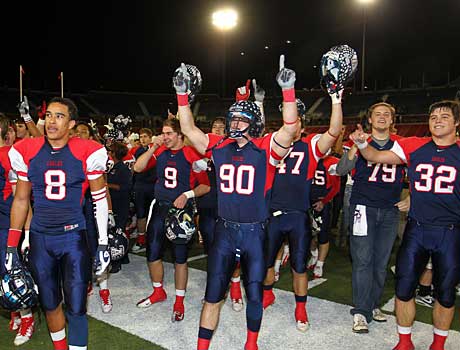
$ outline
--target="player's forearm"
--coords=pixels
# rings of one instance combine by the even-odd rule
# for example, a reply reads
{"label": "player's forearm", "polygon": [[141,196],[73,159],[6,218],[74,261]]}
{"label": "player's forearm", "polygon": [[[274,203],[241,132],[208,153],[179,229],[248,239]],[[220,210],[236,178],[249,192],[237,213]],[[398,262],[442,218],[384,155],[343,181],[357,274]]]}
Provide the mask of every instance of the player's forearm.
{"label": "player's forearm", "polygon": [[326,154],[328,150],[332,147],[341,133],[342,127],[343,116],[341,103],[332,103],[332,108],[329,128],[327,132],[322,135],[318,142],[318,147],[321,153]]}
{"label": "player's forearm", "polygon": [[341,176],[345,175],[351,171],[355,166],[357,159],[358,158],[354,156],[354,154],[352,159],[350,159],[349,155],[352,150],[351,148],[349,151],[345,151],[340,160],[337,164],[336,171],[339,176]]}
{"label": "player's forearm", "polygon": [[143,172],[147,166],[148,163],[153,155],[157,147],[154,143],[154,145],[141,155],[136,161],[132,169],[136,172]]}
{"label": "player's forearm", "polygon": [[295,101],[294,89],[290,89],[291,93],[287,92],[283,89],[283,107],[282,111],[283,117],[283,126],[279,129],[278,133],[274,137],[275,141],[273,145],[273,149],[279,156],[284,157],[287,153],[296,135],[297,131],[299,127],[297,105]]}
{"label": "player's forearm", "polygon": [[[182,133],[187,136],[190,141],[195,148],[200,154],[204,154],[206,151],[208,140],[205,134],[195,125],[193,115],[189,104],[184,105],[179,105],[178,107],[179,119]],[[178,97],[178,103],[180,103],[179,100],[179,94]]]}
{"label": "player's forearm", "polygon": [[41,132],[33,121],[26,123],[26,126],[31,136],[35,137],[39,137],[43,135],[43,133]]}
{"label": "player's forearm", "polygon": [[27,216],[29,208],[29,203],[31,202],[27,199],[14,198],[11,209],[10,223],[10,227],[16,229],[22,229],[26,221]]}
{"label": "player's forearm", "polygon": [[192,190],[194,192],[195,196],[196,197],[200,197],[210,192],[211,187],[208,185],[200,184]]}

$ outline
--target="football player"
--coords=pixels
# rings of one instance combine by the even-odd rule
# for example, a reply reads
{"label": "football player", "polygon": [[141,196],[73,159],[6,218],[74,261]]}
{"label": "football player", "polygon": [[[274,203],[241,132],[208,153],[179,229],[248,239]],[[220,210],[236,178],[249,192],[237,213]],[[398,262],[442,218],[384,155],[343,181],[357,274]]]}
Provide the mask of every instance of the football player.
{"label": "football player", "polygon": [[[193,147],[184,145],[184,138],[177,119],[166,119],[163,124],[162,135],[156,137],[154,144],[138,158],[134,166],[134,171],[139,172],[155,167],[157,180],[155,187],[155,202],[152,210],[151,219],[147,228],[147,258],[150,276],[154,290],[152,294],[137,303],[138,308],[145,308],[162,301],[166,300],[167,296],[163,286],[163,279],[164,273],[162,260],[166,239],[165,220],[171,208],[188,209],[192,207],[195,197],[199,197],[209,192],[210,188],[208,178],[205,172],[197,173],[193,171],[193,163],[202,158]],[[173,240],[173,247],[175,262],[175,276],[176,298],[173,308],[172,321],[182,321],[185,313],[184,300],[188,276],[187,260],[188,248],[187,242],[181,242]]]}
{"label": "football player", "polygon": [[342,124],[342,115],[341,98],[343,90],[331,94],[332,107],[330,125],[328,131],[323,134],[310,134],[306,137],[302,137],[305,108],[303,102],[297,100],[297,123],[298,127],[290,153],[277,168],[272,190],[271,215],[268,230],[268,245],[267,262],[268,270],[264,282],[263,305],[265,309],[275,302],[275,296],[272,289],[275,279],[274,263],[278,252],[286,236],[289,243],[290,261],[293,274],[293,286],[296,306],[295,311],[296,328],[303,333],[309,329],[309,322],[306,308],[308,284],[308,279],[306,267],[311,239],[311,234],[308,211],[310,204],[310,194],[312,182],[319,159],[325,156],[341,132]]}
{"label": "football player", "polygon": [[314,245],[314,249],[311,248],[311,256],[307,267],[312,270],[315,278],[321,278],[323,275],[323,266],[329,250],[329,230],[331,225],[330,221],[331,211],[331,202],[340,190],[340,177],[336,175],[336,165],[340,159],[332,156],[327,156],[319,161],[314,177],[310,196],[312,209],[314,210],[314,214],[320,218],[319,227],[319,231],[317,237],[317,243],[313,241],[311,247]]}
{"label": "football player", "polygon": [[[8,156],[8,153],[11,147],[6,145],[6,139],[7,133],[11,124],[7,117],[0,113],[0,172],[2,175],[0,178],[1,197],[0,202],[0,277],[6,272],[4,261],[6,254],[6,250],[8,234],[8,230],[10,226],[10,214],[17,177],[11,166]],[[12,331],[16,331],[16,335],[13,343],[17,346],[24,344],[32,337],[34,330],[34,317],[30,308],[17,312],[11,312],[11,318],[9,328]],[[22,252],[25,253],[28,237],[25,237],[25,243],[21,247]],[[28,236],[28,227],[26,226],[27,231],[25,236]]]}
{"label": "football player", "polygon": [[407,164],[411,198],[411,203],[406,227],[398,253],[396,268],[396,300],[395,307],[399,337],[395,350],[413,350],[414,346],[411,339],[411,329],[416,313],[414,298],[417,283],[431,255],[433,268],[433,282],[436,298],[433,310],[433,318],[434,334],[430,350],[442,350],[455,312],[455,287],[460,279],[460,179],[459,175],[460,163],[460,143],[457,139],[456,132],[460,122],[460,104],[456,101],[441,101],[429,106],[429,129],[432,137],[412,137],[395,140],[390,150],[380,150],[372,145],[368,134],[364,132],[361,126],[349,136],[357,146],[361,155],[370,162],[393,165]]}
{"label": "football player", "polygon": [[298,128],[294,86],[295,80],[295,72],[284,67],[284,55],[280,59],[280,70],[277,76],[277,81],[283,91],[283,125],[277,133],[258,138],[263,129],[260,109],[254,102],[244,101],[235,102],[230,108],[226,120],[226,136],[206,134],[195,125],[188,98],[191,76],[184,63],[176,71],[172,81],[176,91],[182,131],[201,154],[212,158],[216,168],[218,209],[218,218],[213,245],[208,257],[207,286],[200,323],[197,349],[202,350],[208,349],[213,333],[217,326],[221,304],[236,265],[240,260],[243,273],[243,281],[247,298],[246,316],[247,330],[246,350],[258,349],[257,340],[262,318],[262,285],[266,270],[264,260],[265,230],[268,217],[268,203],[276,165],[288,152]]}
{"label": "football player", "polygon": [[[107,153],[104,147],[96,142],[68,136],[78,116],[78,111],[73,101],[66,98],[53,98],[48,105],[45,118],[46,137],[27,139],[15,144],[8,152],[12,167],[19,175],[11,212],[11,224],[8,235],[6,266],[8,270],[20,263],[16,248],[18,244],[29,206],[31,194],[34,198],[34,213],[31,225],[29,261],[34,278],[38,286],[40,303],[45,312],[47,322],[54,348],[60,350],[67,349],[67,343],[65,329],[67,318],[69,349],[86,349],[88,340],[88,322],[86,314],[87,288],[91,275],[91,262],[85,231],[85,220],[82,208],[84,192],[89,184],[94,201],[99,237],[95,266],[97,275],[102,274],[111,262],[107,250],[107,232],[108,210],[104,177],[107,160]],[[66,313],[62,307],[62,297],[66,305]]]}

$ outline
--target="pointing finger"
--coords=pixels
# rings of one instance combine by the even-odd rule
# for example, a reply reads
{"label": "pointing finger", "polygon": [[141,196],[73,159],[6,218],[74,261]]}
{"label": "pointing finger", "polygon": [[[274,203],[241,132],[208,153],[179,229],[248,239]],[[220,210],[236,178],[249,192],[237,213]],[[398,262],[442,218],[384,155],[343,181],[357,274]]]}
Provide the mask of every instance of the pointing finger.
{"label": "pointing finger", "polygon": [[28,104],[28,100],[27,96],[23,95],[25,96],[23,96],[25,104]]}
{"label": "pointing finger", "polygon": [[183,63],[181,63],[181,69],[184,73],[187,72],[187,69],[185,64]]}
{"label": "pointing finger", "polygon": [[279,64],[279,70],[282,70],[285,66],[285,57],[282,53],[282,55],[280,55]]}
{"label": "pointing finger", "polygon": [[257,88],[257,86],[256,79],[254,79],[253,78],[252,83],[254,90],[258,89]]}

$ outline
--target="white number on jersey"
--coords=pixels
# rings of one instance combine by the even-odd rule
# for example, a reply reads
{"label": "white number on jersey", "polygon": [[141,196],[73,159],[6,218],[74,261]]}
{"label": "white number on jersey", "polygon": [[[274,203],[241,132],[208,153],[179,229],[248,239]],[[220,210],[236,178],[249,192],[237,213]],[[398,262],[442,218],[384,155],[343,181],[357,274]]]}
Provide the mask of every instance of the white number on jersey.
{"label": "white number on jersey", "polygon": [[52,170],[47,170],[44,175],[44,179],[46,187],[45,188],[45,197],[50,200],[63,200],[66,196],[66,186],[65,188],[66,180],[66,175],[64,171],[57,169]]}
{"label": "white number on jersey", "polygon": [[[426,164],[422,163],[417,165],[415,171],[420,173],[420,181],[415,181],[414,186],[417,191],[422,192],[430,192],[432,191],[437,194],[452,194],[454,190],[454,186],[453,184],[456,179],[457,173],[457,169],[454,167],[445,165],[441,165],[436,168],[431,164]],[[433,178],[436,173],[434,181],[434,187],[433,184]]]}
{"label": "white number on jersey", "polygon": [[321,170],[317,170],[316,169],[315,174],[313,181],[313,184],[316,185],[320,186],[324,186],[326,183],[325,171]]}
{"label": "white number on jersey", "polygon": [[220,186],[220,190],[224,193],[232,193],[235,191],[239,194],[249,195],[253,193],[254,189],[255,168],[251,165],[241,165],[236,168],[233,164],[225,164],[220,167],[219,174],[221,181]]}
{"label": "white number on jersey", "polygon": [[165,181],[165,187],[168,188],[173,188],[177,187],[177,169],[175,168],[170,167],[166,167],[164,171]]}
{"label": "white number on jersey", "polygon": [[[289,158],[298,158],[295,162],[294,166],[291,171],[291,174],[298,175],[300,175],[300,167],[305,156],[305,152],[293,152],[295,151],[291,152],[290,151]],[[285,174],[286,172],[286,165],[284,161],[278,168],[278,173],[281,174]]]}
{"label": "white number on jersey", "polygon": [[377,177],[379,170],[382,169],[381,179],[382,181],[387,183],[391,183],[395,182],[396,178],[396,165],[390,165],[378,163],[374,163],[368,162],[367,164],[369,168],[370,167],[374,166],[373,170],[370,177],[368,179],[369,182],[377,182],[378,178]]}

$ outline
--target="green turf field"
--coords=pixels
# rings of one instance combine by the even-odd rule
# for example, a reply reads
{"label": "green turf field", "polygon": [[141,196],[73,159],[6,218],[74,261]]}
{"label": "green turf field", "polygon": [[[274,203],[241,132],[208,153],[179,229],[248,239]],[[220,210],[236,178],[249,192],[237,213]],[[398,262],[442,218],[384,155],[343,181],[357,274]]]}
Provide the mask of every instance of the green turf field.
{"label": "green turf field", "polygon": [[[331,244],[331,250],[324,268],[324,277],[328,281],[309,291],[310,295],[324,299],[350,305],[352,304],[351,293],[351,265],[348,250],[344,248],[340,249]],[[89,327],[89,349],[106,350],[128,349],[137,350],[153,350],[162,348],[117,328],[100,321],[90,318]],[[37,325],[37,329],[31,341],[20,347],[16,347],[12,344],[14,337],[13,333],[8,332],[8,324],[9,314],[0,310],[0,350],[13,349],[42,350],[53,349],[43,314]],[[274,287],[290,291],[292,284],[292,278],[289,266],[282,268],[280,280]],[[382,299],[382,305],[394,295],[394,275],[389,270],[385,289]],[[417,306],[417,320],[426,323],[431,323],[431,309],[423,306]],[[206,259],[204,258],[189,263],[190,268],[206,270]],[[190,256],[195,256],[203,254],[203,248],[198,244],[194,244],[190,251]],[[458,312],[452,325],[452,329],[460,331],[460,324]],[[391,258],[390,265],[394,264],[397,241]],[[171,261],[169,252],[165,257],[165,261]],[[457,307],[460,307],[460,298],[457,298]],[[352,321],[350,315],[350,327]]]}

